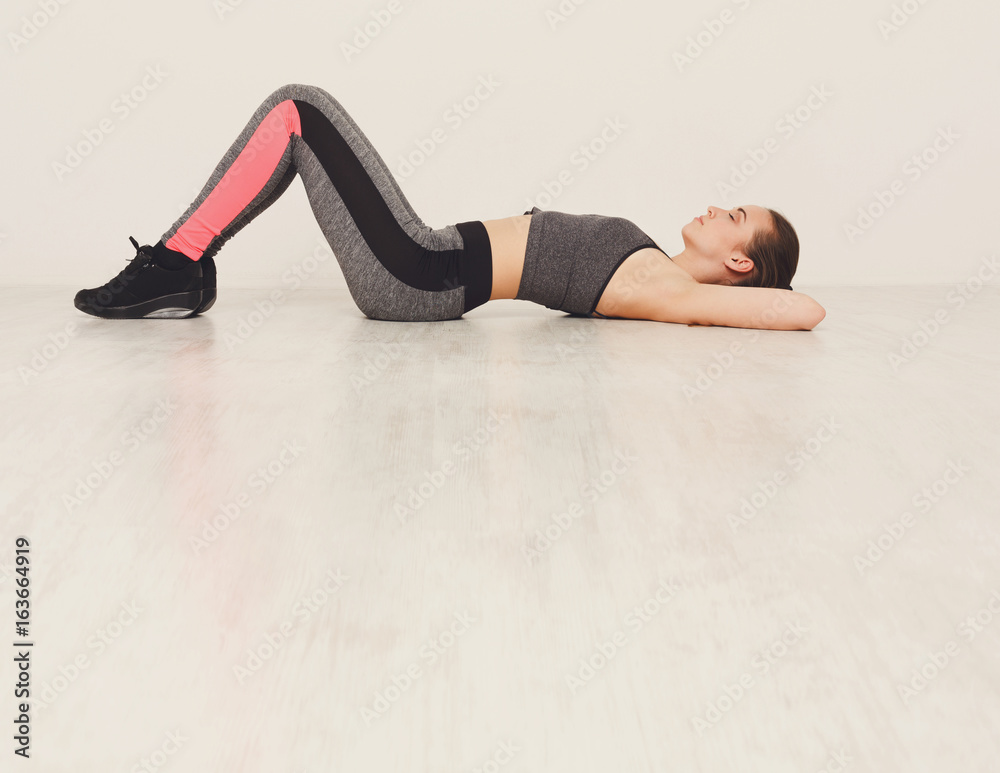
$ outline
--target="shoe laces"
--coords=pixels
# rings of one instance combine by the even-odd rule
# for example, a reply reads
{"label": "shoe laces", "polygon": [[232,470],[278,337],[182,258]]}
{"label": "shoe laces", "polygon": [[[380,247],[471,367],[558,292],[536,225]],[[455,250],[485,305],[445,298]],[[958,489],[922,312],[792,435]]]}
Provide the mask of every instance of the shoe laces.
{"label": "shoe laces", "polygon": [[124,269],[118,275],[118,279],[127,279],[133,277],[145,268],[150,266],[155,265],[155,259],[152,253],[145,251],[131,235],[129,238],[136,251],[136,255],[128,259],[128,263]]}

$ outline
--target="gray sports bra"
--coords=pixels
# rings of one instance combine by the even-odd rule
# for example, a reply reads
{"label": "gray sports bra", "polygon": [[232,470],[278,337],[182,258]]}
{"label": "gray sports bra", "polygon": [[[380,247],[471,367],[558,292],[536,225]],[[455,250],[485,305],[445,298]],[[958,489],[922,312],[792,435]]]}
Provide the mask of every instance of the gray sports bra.
{"label": "gray sports bra", "polygon": [[626,258],[640,249],[654,248],[663,252],[655,242],[632,222],[623,218],[591,214],[577,215],[541,210],[535,207],[523,214],[532,215],[528,232],[523,272],[516,298],[530,301],[577,316],[602,316],[595,309],[600,297],[614,273]]}

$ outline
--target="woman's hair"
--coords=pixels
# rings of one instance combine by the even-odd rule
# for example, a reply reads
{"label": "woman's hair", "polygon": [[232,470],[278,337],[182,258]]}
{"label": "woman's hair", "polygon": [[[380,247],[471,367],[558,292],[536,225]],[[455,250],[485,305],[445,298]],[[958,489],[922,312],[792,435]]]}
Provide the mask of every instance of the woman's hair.
{"label": "woman's hair", "polygon": [[758,229],[741,250],[754,262],[754,269],[749,276],[732,283],[734,286],[769,287],[792,290],[790,283],[796,271],[799,253],[799,243],[796,232],[788,220],[778,212],[772,209],[767,209],[771,216],[773,228],[769,231]]}

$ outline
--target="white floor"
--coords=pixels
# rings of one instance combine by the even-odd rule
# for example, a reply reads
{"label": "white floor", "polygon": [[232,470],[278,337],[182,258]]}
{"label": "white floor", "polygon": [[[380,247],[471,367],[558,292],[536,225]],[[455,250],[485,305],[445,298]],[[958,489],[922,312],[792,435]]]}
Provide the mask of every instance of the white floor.
{"label": "white floor", "polygon": [[[15,538],[24,534],[31,544],[31,755],[38,771],[572,771],[997,771],[1000,752],[1000,424],[998,335],[1000,289],[988,286],[959,309],[946,299],[952,288],[803,288],[826,306],[828,317],[813,332],[781,332],[573,318],[519,301],[494,302],[453,323],[393,323],[365,320],[345,291],[299,290],[268,309],[267,292],[223,288],[216,306],[198,319],[112,322],[85,316],[71,306],[75,288],[0,288],[2,391],[0,582],[6,653],[0,662],[5,762],[12,757],[14,653]],[[890,360],[915,333],[918,345],[903,362]]]}

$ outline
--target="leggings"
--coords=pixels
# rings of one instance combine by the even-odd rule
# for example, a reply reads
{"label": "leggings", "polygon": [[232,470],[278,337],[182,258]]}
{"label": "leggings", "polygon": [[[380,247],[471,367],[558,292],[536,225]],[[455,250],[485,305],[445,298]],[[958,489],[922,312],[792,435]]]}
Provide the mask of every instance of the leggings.
{"label": "leggings", "polygon": [[399,321],[432,321],[456,319],[489,300],[492,287],[492,253],[488,235],[482,221],[471,221],[432,230],[415,214],[382,158],[341,105],[327,92],[315,86],[292,84],[277,89],[261,104],[214,171],[195,201],[162,237],[162,244],[195,260],[214,256],[224,243],[278,199],[298,173],[302,179],[313,213],[341,268],[353,299],[364,315],[373,319]]}

